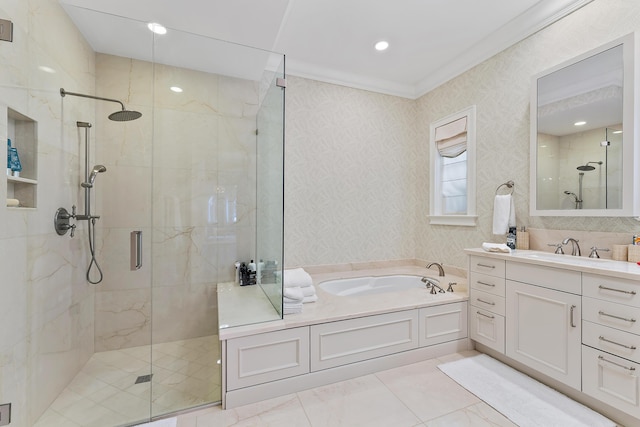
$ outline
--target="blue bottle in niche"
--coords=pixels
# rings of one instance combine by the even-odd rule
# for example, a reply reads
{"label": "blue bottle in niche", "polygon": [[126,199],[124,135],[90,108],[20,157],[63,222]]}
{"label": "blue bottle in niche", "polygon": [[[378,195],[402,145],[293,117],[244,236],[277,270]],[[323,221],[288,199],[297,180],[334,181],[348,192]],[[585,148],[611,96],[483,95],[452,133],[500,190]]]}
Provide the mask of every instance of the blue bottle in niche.
{"label": "blue bottle in niche", "polygon": [[11,167],[11,141],[12,140],[8,139],[7,152],[7,175],[10,176],[12,172]]}
{"label": "blue bottle in niche", "polygon": [[18,148],[12,147],[10,149],[10,167],[13,173],[13,176],[18,177],[20,176],[20,172],[22,171],[22,166],[20,161],[17,149]]}

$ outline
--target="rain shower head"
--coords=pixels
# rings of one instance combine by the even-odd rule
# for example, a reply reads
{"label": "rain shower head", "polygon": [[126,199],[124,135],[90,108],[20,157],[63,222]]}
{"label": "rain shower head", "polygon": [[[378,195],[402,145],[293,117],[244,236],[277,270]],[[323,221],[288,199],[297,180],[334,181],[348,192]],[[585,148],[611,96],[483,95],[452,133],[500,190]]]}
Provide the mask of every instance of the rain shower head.
{"label": "rain shower head", "polygon": [[141,117],[142,113],[135,111],[128,110],[122,109],[123,110],[112,113],[107,117],[113,121],[130,121],[135,120]]}
{"label": "rain shower head", "polygon": [[590,166],[591,163],[601,165],[604,163],[602,161],[598,161],[596,162],[587,162],[587,164],[583,165],[577,167],[577,170],[584,171],[590,171],[595,170],[595,167],[594,166]]}
{"label": "rain shower head", "polygon": [[92,188],[98,173],[102,173],[107,171],[106,167],[102,165],[95,165],[89,177],[88,182],[81,183],[82,188]]}
{"label": "rain shower head", "polygon": [[86,98],[106,101],[110,102],[114,102],[120,104],[122,109],[109,115],[108,118],[113,121],[130,121],[135,120],[141,117],[142,113],[135,111],[127,110],[122,102],[118,100],[114,99],[106,98],[83,94],[71,92],[66,91],[64,88],[60,88],[60,93],[63,98],[67,95],[82,97]]}

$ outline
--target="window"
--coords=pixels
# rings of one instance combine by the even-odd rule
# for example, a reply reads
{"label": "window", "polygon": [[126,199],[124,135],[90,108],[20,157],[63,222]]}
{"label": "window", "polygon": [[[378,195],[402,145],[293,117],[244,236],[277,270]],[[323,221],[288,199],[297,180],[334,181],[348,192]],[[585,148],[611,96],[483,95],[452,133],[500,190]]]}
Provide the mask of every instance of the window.
{"label": "window", "polygon": [[430,224],[475,226],[477,221],[475,198],[475,105],[430,124],[430,172],[431,176],[430,193]]}

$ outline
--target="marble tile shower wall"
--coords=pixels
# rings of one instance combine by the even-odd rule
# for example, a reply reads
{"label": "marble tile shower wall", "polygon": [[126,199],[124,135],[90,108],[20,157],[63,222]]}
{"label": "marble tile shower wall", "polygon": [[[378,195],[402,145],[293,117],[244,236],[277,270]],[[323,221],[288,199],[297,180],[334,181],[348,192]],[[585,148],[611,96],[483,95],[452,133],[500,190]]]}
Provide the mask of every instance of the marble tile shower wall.
{"label": "marble tile shower wall", "polygon": [[[192,338],[217,333],[216,282],[233,280],[235,260],[249,257],[255,244],[255,132],[259,85],[253,82],[172,67],[152,64],[98,53],[96,61],[96,91],[123,100],[128,108],[142,111],[143,119],[126,123],[114,123],[107,120],[111,105],[99,105],[95,128],[99,128],[96,156],[109,170],[100,183],[101,196],[99,202],[104,242],[101,251],[105,268],[105,281],[96,291],[96,351],[118,349],[149,343],[153,323],[153,343]],[[133,272],[129,270],[129,235],[132,230],[143,230],[144,268]],[[184,92],[178,95],[168,89],[173,85],[183,86]]]}
{"label": "marble tile shower wall", "polygon": [[[4,0],[0,5],[0,17],[11,20],[14,24],[14,42],[0,44],[0,135],[6,136],[8,130],[7,107],[19,112],[37,121],[38,149],[38,186],[37,209],[0,207],[0,290],[0,403],[12,402],[12,426],[29,427],[94,353],[93,288],[85,282],[83,269],[87,262],[85,230],[80,226],[75,239],[57,236],[52,226],[52,216],[59,206],[69,207],[78,200],[80,179],[79,158],[80,141],[75,122],[81,111],[81,105],[63,101],[58,93],[61,86],[84,92],[94,92],[94,53],[55,0]],[[0,201],[7,197],[7,186],[4,180],[0,186]],[[39,66],[49,66],[55,73],[43,72]],[[93,110],[85,113],[93,120]]]}

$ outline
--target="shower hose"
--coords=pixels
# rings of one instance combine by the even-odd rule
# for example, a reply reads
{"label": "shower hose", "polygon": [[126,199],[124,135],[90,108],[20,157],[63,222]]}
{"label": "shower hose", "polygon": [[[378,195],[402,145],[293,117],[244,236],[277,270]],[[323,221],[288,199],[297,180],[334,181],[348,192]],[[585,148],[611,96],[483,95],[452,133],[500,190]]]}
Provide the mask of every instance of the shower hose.
{"label": "shower hose", "polygon": [[[91,261],[88,267],[86,274],[86,278],[89,283],[94,284],[99,284],[103,279],[103,274],[101,269],[96,259],[95,254],[95,225],[96,219],[94,216],[89,223],[88,237],[89,243],[89,247],[91,255]],[[98,280],[94,281],[90,278],[90,274],[94,264],[99,274]]]}

